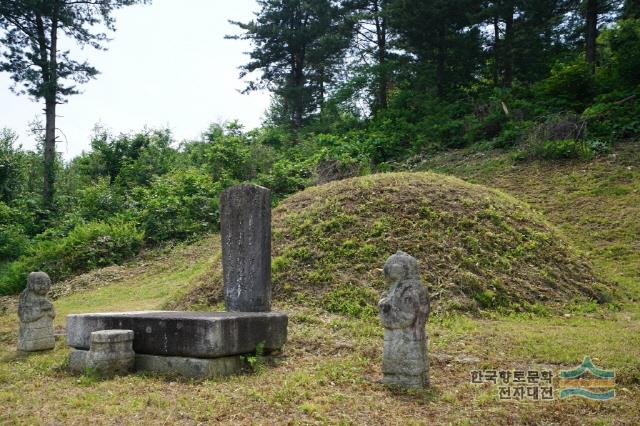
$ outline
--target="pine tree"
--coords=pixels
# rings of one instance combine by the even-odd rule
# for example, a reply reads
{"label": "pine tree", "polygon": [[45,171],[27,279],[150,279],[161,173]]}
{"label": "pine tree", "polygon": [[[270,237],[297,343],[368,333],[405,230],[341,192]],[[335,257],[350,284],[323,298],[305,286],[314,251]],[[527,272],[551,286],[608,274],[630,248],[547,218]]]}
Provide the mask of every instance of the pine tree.
{"label": "pine tree", "polygon": [[389,5],[390,25],[399,38],[398,45],[410,53],[416,55],[420,63],[434,69],[435,85],[439,96],[444,96],[448,90],[469,82],[473,77],[480,63],[481,50],[481,40],[478,22],[474,19],[480,10],[481,1],[472,0],[392,0]]}
{"label": "pine tree", "polygon": [[61,34],[74,41],[80,46],[88,45],[98,49],[103,48],[107,35],[102,32],[91,32],[91,26],[102,25],[110,30],[114,29],[113,11],[127,5],[147,2],[144,0],[1,0],[0,5],[0,27],[3,31],[2,44],[5,48],[2,52],[4,57],[0,64],[0,71],[8,72],[15,83],[14,89],[16,93],[29,95],[38,100],[43,99],[45,104],[45,132],[43,160],[44,170],[43,193],[44,208],[50,211],[54,209],[56,121],[56,105],[65,101],[68,96],[79,93],[75,84],[85,83],[96,76],[98,71],[86,62],[79,62],[71,58],[69,51],[60,51],[58,44]]}
{"label": "pine tree", "polygon": [[227,38],[249,40],[253,43],[253,49],[250,53],[251,61],[241,67],[241,78],[255,71],[262,72],[257,80],[249,82],[245,92],[265,88],[273,92],[276,98],[271,113],[276,116],[276,121],[283,122],[298,130],[322,105],[327,95],[328,87],[334,80],[336,70],[349,43],[347,23],[341,17],[340,4],[327,0],[259,0],[260,10],[256,15],[256,19],[246,23],[231,21],[245,32],[241,35],[227,36]]}

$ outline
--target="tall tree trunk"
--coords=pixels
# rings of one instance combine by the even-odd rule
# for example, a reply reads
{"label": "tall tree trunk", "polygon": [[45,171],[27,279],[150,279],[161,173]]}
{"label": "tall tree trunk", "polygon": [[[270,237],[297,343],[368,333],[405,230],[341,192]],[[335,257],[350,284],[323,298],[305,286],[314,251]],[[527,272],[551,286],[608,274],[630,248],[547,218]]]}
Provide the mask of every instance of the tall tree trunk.
{"label": "tall tree trunk", "polygon": [[319,71],[319,104],[321,112],[324,108],[326,95],[325,81],[326,81],[325,69],[324,65],[321,65]]}
{"label": "tall tree trunk", "polygon": [[585,11],[585,15],[586,27],[585,31],[586,57],[587,62],[590,64],[592,72],[595,72],[595,67],[597,58],[596,41],[598,34],[597,24],[598,22],[598,0],[586,0]]}
{"label": "tall tree trunk", "polygon": [[51,211],[54,207],[55,165],[55,145],[56,141],[55,132],[56,126],[55,122],[56,118],[56,101],[54,95],[53,99],[47,98],[45,101],[45,115],[46,119],[44,148],[43,159],[43,170],[44,174],[43,187],[43,202],[45,209]]}
{"label": "tall tree trunk", "polygon": [[57,42],[58,16],[58,2],[54,0],[53,12],[51,18],[50,40],[49,61],[49,82],[45,96],[45,116],[46,116],[43,170],[44,171],[43,192],[43,200],[45,209],[50,210],[54,210],[55,176],[56,130],[57,80]]}
{"label": "tall tree trunk", "polygon": [[513,75],[514,59],[513,48],[514,14],[515,10],[513,2],[509,2],[506,9],[505,18],[504,58],[504,69],[503,82],[505,87],[512,87]]}
{"label": "tall tree trunk", "polygon": [[440,29],[438,36],[438,42],[436,56],[436,79],[437,93],[438,97],[444,97],[446,90],[446,45],[446,34],[444,29]]}
{"label": "tall tree trunk", "polygon": [[496,86],[498,86],[499,80],[499,75],[500,53],[500,39],[499,18],[497,10],[496,10],[493,17],[493,21],[494,43],[493,47],[494,61],[494,66],[492,71],[494,84]]}
{"label": "tall tree trunk", "polygon": [[377,0],[374,0],[374,8],[376,32],[377,56],[377,60],[379,68],[378,76],[378,80],[376,92],[376,110],[385,110],[388,106],[388,93],[389,79],[387,67],[387,35],[386,20],[381,14],[381,1]]}
{"label": "tall tree trunk", "polygon": [[51,25],[48,41],[43,16],[37,13],[35,16],[37,29],[37,38],[39,54],[38,63],[40,67],[43,82],[45,105],[45,136],[43,154],[43,182],[42,193],[44,210],[53,211],[54,203],[55,167],[55,147],[56,139],[55,135],[56,127],[57,63],[56,55],[57,51],[57,7],[53,7],[55,12],[51,18]]}
{"label": "tall tree trunk", "polygon": [[294,84],[293,127],[296,129],[300,129],[303,124],[305,98],[304,93],[305,88],[304,85],[304,80],[303,61],[300,54],[296,56],[294,63],[294,68],[293,72],[294,76],[293,86]]}

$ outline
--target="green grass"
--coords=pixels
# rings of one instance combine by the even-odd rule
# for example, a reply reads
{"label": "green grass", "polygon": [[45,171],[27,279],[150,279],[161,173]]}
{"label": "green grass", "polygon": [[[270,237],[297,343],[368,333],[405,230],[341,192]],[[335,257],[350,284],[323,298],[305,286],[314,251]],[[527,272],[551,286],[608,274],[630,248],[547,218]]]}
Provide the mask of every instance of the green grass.
{"label": "green grass", "polygon": [[[319,310],[292,306],[277,306],[290,312],[289,341],[285,348],[285,356],[275,365],[256,374],[204,381],[180,380],[141,374],[106,380],[71,375],[63,370],[67,350],[60,341],[54,352],[17,357],[6,345],[0,355],[0,405],[5,408],[0,414],[0,422],[20,424],[47,423],[82,423],[88,421],[99,424],[121,422],[184,424],[202,423],[253,424],[268,421],[274,424],[336,423],[351,424],[443,424],[486,423],[489,417],[492,424],[552,423],[563,424],[635,424],[639,419],[636,407],[640,400],[640,387],[637,382],[640,347],[632,338],[640,324],[638,320],[627,321],[623,314],[602,312],[604,319],[594,319],[581,314],[569,319],[554,317],[499,317],[493,320],[480,320],[457,314],[431,318],[429,323],[432,389],[418,392],[387,388],[379,384],[382,343],[382,330],[375,319],[356,319]],[[542,403],[501,403],[496,400],[496,389],[486,386],[474,386],[469,383],[470,370],[489,368],[510,369],[544,367],[556,371],[575,367],[585,354],[591,355],[598,366],[616,369],[619,383],[617,398],[607,404],[574,399]],[[595,330],[617,334],[596,344],[591,336]]]}
{"label": "green grass", "polygon": [[91,291],[76,293],[58,300],[55,305],[58,313],[55,323],[64,324],[65,316],[69,314],[85,312],[98,312],[144,310],[159,309],[169,302],[173,301],[179,292],[186,289],[208,270],[209,264],[205,259],[191,265],[188,269],[145,275],[136,278],[135,284],[129,281],[114,284]]}

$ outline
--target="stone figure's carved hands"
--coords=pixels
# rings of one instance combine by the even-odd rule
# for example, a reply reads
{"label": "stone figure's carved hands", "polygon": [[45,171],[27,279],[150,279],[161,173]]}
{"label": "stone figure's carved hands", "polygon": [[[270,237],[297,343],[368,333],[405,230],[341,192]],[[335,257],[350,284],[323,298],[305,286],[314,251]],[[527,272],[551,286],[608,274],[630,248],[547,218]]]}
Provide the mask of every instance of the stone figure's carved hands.
{"label": "stone figure's carved hands", "polygon": [[34,322],[42,318],[47,314],[47,310],[43,310],[38,302],[34,304],[31,304],[26,306],[19,310],[19,316],[21,321],[27,323]]}
{"label": "stone figure's carved hands", "polygon": [[419,299],[416,291],[410,286],[405,287],[399,286],[394,288],[389,296],[382,299],[379,303],[380,314],[382,323],[385,328],[396,329],[409,328],[415,323],[417,316],[417,311],[419,307]]}

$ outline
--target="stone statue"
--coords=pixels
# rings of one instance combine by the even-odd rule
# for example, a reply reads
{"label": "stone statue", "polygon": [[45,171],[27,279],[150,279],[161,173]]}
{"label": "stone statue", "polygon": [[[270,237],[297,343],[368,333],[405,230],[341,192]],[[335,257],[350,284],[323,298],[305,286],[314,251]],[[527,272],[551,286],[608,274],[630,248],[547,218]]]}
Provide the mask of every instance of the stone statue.
{"label": "stone statue", "polygon": [[421,282],[416,259],[405,252],[399,251],[385,261],[384,270],[385,280],[391,287],[383,296],[378,305],[382,324],[384,328],[383,379],[381,383],[421,388],[429,385],[429,369],[426,351],[426,341],[425,324],[429,311],[429,299],[427,289]]}
{"label": "stone statue", "polygon": [[45,298],[51,286],[51,281],[48,275],[43,272],[32,272],[28,277],[27,288],[20,293],[18,313],[20,323],[20,327],[18,341],[18,350],[27,352],[53,349],[55,345],[53,326],[53,320],[55,317],[55,311],[51,302]]}

